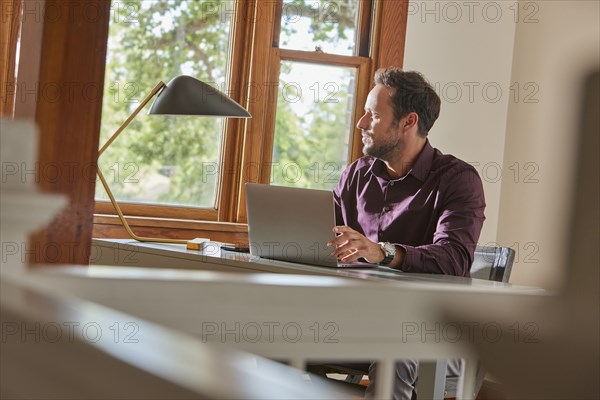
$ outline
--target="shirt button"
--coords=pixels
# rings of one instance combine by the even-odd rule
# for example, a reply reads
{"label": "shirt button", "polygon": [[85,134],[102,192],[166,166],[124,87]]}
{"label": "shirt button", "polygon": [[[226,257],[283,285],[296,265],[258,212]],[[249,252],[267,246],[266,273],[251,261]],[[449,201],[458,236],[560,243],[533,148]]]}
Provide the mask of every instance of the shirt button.
{"label": "shirt button", "polygon": [[392,181],[388,184],[393,187],[394,185],[394,181]]}
{"label": "shirt button", "polygon": [[384,206],[382,211],[385,213],[389,211],[391,209],[387,206]]}

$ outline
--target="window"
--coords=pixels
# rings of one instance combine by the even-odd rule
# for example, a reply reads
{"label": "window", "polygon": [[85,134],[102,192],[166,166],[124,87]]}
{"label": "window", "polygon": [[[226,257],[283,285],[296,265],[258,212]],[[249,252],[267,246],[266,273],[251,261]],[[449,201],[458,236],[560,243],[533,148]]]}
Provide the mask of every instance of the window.
{"label": "window", "polygon": [[[360,35],[358,24],[362,3],[352,0],[332,1],[300,1],[284,0],[281,5],[280,25],[275,25],[274,32],[279,31],[279,37],[275,37],[275,47],[279,46],[279,77],[270,182],[274,184],[324,189],[332,189],[350,157],[357,76],[361,60],[354,56],[358,52]],[[330,55],[339,55],[335,59]]]}
{"label": "window", "polygon": [[278,39],[279,48],[284,49],[308,51],[321,51],[328,54],[349,55],[355,55],[357,47],[359,35],[358,25],[361,6],[361,2],[354,0],[329,1],[319,0],[301,1],[283,0],[280,24],[280,35]]}
{"label": "window", "polygon": [[278,185],[325,189],[332,189],[348,161],[351,136],[353,131],[352,122],[356,76],[356,69],[351,67],[343,67],[282,60],[280,71],[270,182]]}
{"label": "window", "polygon": [[[198,226],[198,221],[213,221],[220,229],[241,232],[237,223],[245,223],[245,182],[256,182],[324,189],[332,189],[347,163],[361,155],[360,139],[355,130],[376,66],[388,64],[401,65],[404,31],[406,15],[407,2],[358,1],[352,0],[206,1],[175,0],[159,2],[139,0],[127,3],[130,18],[111,18],[104,97],[102,143],[130,113],[136,105],[159,80],[167,81],[180,74],[188,74],[216,85],[249,110],[254,117],[248,120],[146,116],[141,113],[101,158],[101,166],[126,215],[135,217],[135,225],[149,232],[161,229],[162,234],[181,234],[181,229],[202,230],[206,225]],[[96,215],[94,235],[116,236],[114,229],[106,226],[119,224],[100,186],[97,195]],[[384,43],[401,51],[385,51]]]}
{"label": "window", "polygon": [[[169,79],[182,74],[189,75],[218,86],[225,86],[230,49],[231,14],[216,11],[233,10],[233,1],[213,2],[181,1],[137,1],[126,2],[127,13],[115,14],[110,23],[103,103],[101,142],[104,143],[159,81]],[[144,215],[144,204],[162,205],[171,208],[186,206],[179,212],[193,217],[193,208],[215,209],[219,182],[216,175],[206,166],[220,164],[224,120],[215,118],[151,116],[141,112],[101,158],[99,166],[103,171],[118,201],[137,205],[138,212]],[[108,200],[106,193],[98,181],[96,199]],[[157,208],[151,208],[147,214],[155,213]]]}

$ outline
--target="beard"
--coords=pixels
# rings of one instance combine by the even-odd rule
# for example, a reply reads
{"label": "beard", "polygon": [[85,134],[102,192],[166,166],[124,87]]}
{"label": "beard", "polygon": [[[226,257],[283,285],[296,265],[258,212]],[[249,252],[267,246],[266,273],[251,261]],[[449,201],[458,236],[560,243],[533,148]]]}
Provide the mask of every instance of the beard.
{"label": "beard", "polygon": [[362,132],[363,138],[363,148],[362,150],[364,155],[386,160],[397,150],[399,139],[393,136],[394,127],[390,127],[381,138],[376,141],[373,139],[373,135],[364,131]]}

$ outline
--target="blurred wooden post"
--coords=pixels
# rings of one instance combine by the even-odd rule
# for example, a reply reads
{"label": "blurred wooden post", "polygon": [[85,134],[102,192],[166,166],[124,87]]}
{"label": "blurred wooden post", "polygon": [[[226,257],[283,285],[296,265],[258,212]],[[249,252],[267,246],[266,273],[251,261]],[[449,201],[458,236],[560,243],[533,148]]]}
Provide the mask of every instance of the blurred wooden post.
{"label": "blurred wooden post", "polygon": [[12,118],[14,111],[15,69],[16,53],[17,43],[21,22],[21,12],[22,0],[0,0],[0,104],[0,117]]}
{"label": "blurred wooden post", "polygon": [[21,45],[20,65],[39,62],[39,68],[31,68],[23,74],[19,73],[15,115],[30,117],[32,110],[40,133],[37,164],[22,172],[28,177],[37,172],[36,179],[42,191],[68,195],[69,205],[44,229],[33,235],[26,250],[30,264],[88,264],[92,229],[96,168],[101,117],[104,76],[110,9],[110,2],[105,0],[75,1],[65,2],[53,0],[40,1],[28,1],[24,4],[23,23],[29,25],[29,29],[43,34],[29,36],[30,43]]}

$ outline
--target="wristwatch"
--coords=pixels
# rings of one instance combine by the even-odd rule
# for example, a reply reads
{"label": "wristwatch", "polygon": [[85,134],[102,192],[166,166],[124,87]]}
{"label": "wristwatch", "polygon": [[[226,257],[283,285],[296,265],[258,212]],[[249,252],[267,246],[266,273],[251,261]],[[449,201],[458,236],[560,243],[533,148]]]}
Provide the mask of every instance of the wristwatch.
{"label": "wristwatch", "polygon": [[381,242],[377,243],[379,244],[384,254],[384,259],[378,264],[382,265],[388,265],[392,262],[394,258],[396,253],[396,249],[395,245],[389,242]]}

